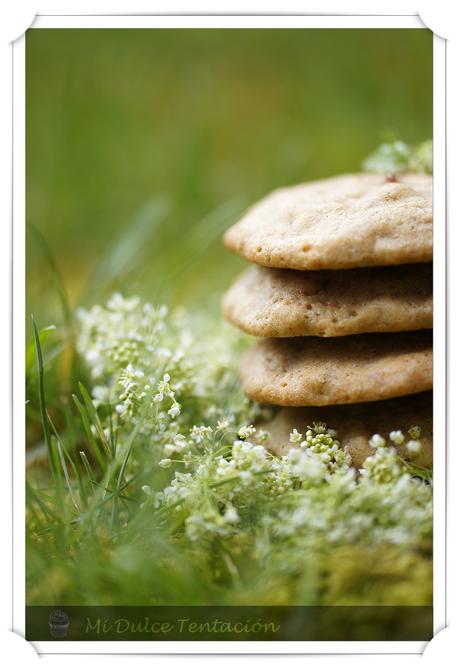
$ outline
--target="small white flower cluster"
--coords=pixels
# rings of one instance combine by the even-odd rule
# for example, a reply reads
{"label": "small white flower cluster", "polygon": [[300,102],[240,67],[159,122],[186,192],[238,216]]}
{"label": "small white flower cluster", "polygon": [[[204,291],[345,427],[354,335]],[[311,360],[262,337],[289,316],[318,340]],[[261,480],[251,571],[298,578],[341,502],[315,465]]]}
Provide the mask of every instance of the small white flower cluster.
{"label": "small white flower cluster", "polygon": [[177,401],[175,397],[175,391],[172,389],[170,384],[171,378],[169,372],[163,375],[163,379],[158,382],[157,387],[157,393],[154,395],[153,400],[155,403],[160,404],[164,401],[165,397],[171,398],[172,402],[171,408],[168,411],[168,415],[172,418],[176,418],[180,413],[180,405]]}
{"label": "small white flower cluster", "polygon": [[[296,544],[309,545],[318,541],[335,544],[351,543],[363,540],[372,544],[389,542],[400,545],[414,545],[429,534],[431,525],[431,489],[429,485],[405,473],[395,449],[381,446],[364,463],[359,475],[350,465],[349,455],[341,450],[339,442],[321,426],[314,426],[309,448],[293,431],[291,438],[294,444],[282,458],[272,457],[262,445],[239,439],[235,440],[226,454],[218,456],[218,448],[204,456],[199,454],[192,460],[193,472],[185,477],[176,471],[171,484],[157,498],[159,504],[172,505],[177,512],[185,513],[185,531],[188,538],[194,541],[234,535],[234,521],[229,522],[227,510],[230,506],[237,513],[239,531],[243,530],[245,515],[254,506],[265,505],[273,511],[264,514],[260,524],[274,536],[295,537]],[[210,491],[206,499],[206,510],[197,512],[203,505],[202,491],[204,481]],[[240,436],[256,436],[253,428],[242,427],[238,432]],[[333,457],[324,458],[326,444],[332,449]],[[343,460],[337,455],[337,449],[345,454]],[[329,440],[317,437],[328,434]],[[274,507],[270,505],[275,497],[277,502]]]}
{"label": "small white flower cluster", "polygon": [[145,396],[145,390],[143,393],[140,382],[144,376],[144,372],[133,368],[132,364],[128,364],[126,368],[121,373],[119,381],[119,384],[122,390],[121,394],[119,396],[120,403],[116,405],[117,412],[122,416],[128,416],[132,417],[139,404],[139,400]]}
{"label": "small white flower cluster", "polygon": [[247,439],[251,437],[257,431],[253,425],[248,425],[241,427],[238,432],[238,435],[240,439]]}
{"label": "small white flower cluster", "polygon": [[267,518],[266,522],[275,536],[292,537],[298,547],[304,549],[316,543],[327,544],[353,544],[357,542],[372,545],[389,543],[414,547],[430,537],[432,522],[432,495],[430,486],[402,471],[392,448],[381,448],[365,461],[361,476],[356,477],[353,469],[339,470],[326,477],[324,484],[310,487],[307,494],[299,490],[295,504],[290,496],[286,497],[286,505],[281,498],[278,511]]}
{"label": "small white flower cluster", "polygon": [[205,441],[211,439],[213,435],[213,431],[211,427],[207,426],[201,426],[193,425],[191,432],[191,438],[194,443],[198,445],[203,443]]}
{"label": "small white flower cluster", "polygon": [[90,369],[93,379],[106,381],[130,364],[136,367],[146,354],[153,351],[163,330],[167,311],[166,307],[155,308],[149,303],[142,303],[139,297],[125,298],[116,293],[107,303],[105,308],[97,305],[88,310],[80,309],[77,313],[79,324],[78,349]]}
{"label": "small white flower cluster", "polygon": [[[194,415],[220,424],[222,429],[229,430],[232,422],[241,414],[257,416],[259,409],[241,394],[234,391],[236,381],[231,352],[222,337],[213,332],[196,340],[184,312],[180,311],[169,316],[166,306],[155,307],[151,304],[142,302],[138,297],[125,298],[116,293],[107,303],[105,307],[95,306],[88,310],[81,309],[78,313],[79,325],[78,350],[85,360],[95,383],[92,393],[95,407],[104,404],[113,408],[115,422],[118,416],[126,431],[140,423],[140,433],[151,437],[152,443],[164,445],[167,434],[174,446],[181,445],[180,432],[191,428]],[[207,427],[196,427],[190,437],[197,444]],[[193,416],[189,410],[187,416],[181,416],[184,399],[195,408]],[[216,386],[222,394],[228,401],[216,401]],[[203,366],[202,359],[207,358],[208,363]]]}
{"label": "small white flower cluster", "polygon": [[239,492],[248,485],[252,484],[256,485],[255,475],[268,470],[269,466],[268,459],[268,453],[263,445],[256,445],[249,441],[235,440],[232,446],[230,459],[222,456],[217,459],[216,464],[216,479],[222,482],[229,479],[239,481],[232,492]]}
{"label": "small white flower cluster", "polygon": [[[251,540],[255,550],[276,554],[280,546],[301,564],[308,548],[323,550],[343,544],[418,546],[431,539],[431,485],[409,475],[395,449],[376,433],[369,442],[375,451],[358,472],[351,468],[351,459],[332,430],[318,422],[304,432],[292,430],[289,449],[283,457],[272,456],[265,447],[270,435],[254,427],[263,410],[239,393],[230,338],[212,330],[196,338],[183,311],[166,317],[167,310],[116,295],[104,307],[96,307],[80,313],[81,333],[77,344],[89,367],[94,383],[92,391],[95,406],[105,405],[103,429],[114,428],[117,444],[124,445],[135,426],[139,434],[129,463],[139,475],[144,495],[143,512],[156,513],[163,524],[176,527],[176,537],[193,543],[225,540],[228,551],[239,550],[239,541]],[[390,432],[390,442],[415,453],[421,431],[411,427],[407,441],[402,431]]]}
{"label": "small white flower cluster", "polygon": [[400,478],[402,473],[401,461],[394,447],[379,446],[374,455],[366,459],[360,472],[363,477],[366,477],[377,483],[385,484],[393,482]]}
{"label": "small white flower cluster", "polygon": [[222,514],[211,508],[202,512],[189,515],[185,522],[185,534],[190,541],[200,542],[219,537],[226,537],[230,536],[236,532],[238,528],[239,516],[237,512],[232,506],[228,506]]}
{"label": "small white flower cluster", "polygon": [[177,433],[172,437],[171,442],[167,442],[163,447],[163,454],[170,456],[178,454],[182,454],[189,450],[191,445],[190,440],[186,438],[183,434]]}
{"label": "small white flower cluster", "polygon": [[[420,439],[421,435],[421,431],[419,427],[413,426],[408,431],[410,438],[407,442],[404,433],[400,430],[395,430],[390,432],[389,437],[390,441],[396,445],[399,446],[405,445],[405,447],[409,456],[420,453],[422,446]],[[386,446],[385,438],[375,433],[369,441],[370,446],[377,449],[382,448]]]}
{"label": "small white flower cluster", "polygon": [[287,468],[291,477],[298,480],[302,483],[320,481],[324,480],[327,472],[327,467],[325,462],[321,456],[308,449],[304,450],[291,448],[282,460],[286,463]]}
{"label": "small white flower cluster", "polygon": [[321,460],[328,468],[331,471],[337,468],[344,469],[348,468],[351,464],[351,456],[340,446],[340,442],[336,438],[336,432],[332,429],[327,429],[325,424],[320,423],[315,423],[312,428],[310,426],[304,436],[295,429],[290,433],[290,442],[304,450],[317,454]]}

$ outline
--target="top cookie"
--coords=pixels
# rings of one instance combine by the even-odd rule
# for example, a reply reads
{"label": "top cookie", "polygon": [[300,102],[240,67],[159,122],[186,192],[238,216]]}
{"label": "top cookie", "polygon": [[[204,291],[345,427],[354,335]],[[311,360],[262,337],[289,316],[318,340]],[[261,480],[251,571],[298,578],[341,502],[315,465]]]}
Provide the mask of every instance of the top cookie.
{"label": "top cookie", "polygon": [[399,176],[395,182],[387,180],[384,175],[363,173],[335,177],[277,190],[252,207],[240,221],[227,230],[223,240],[226,246],[251,262],[270,267],[305,270],[334,269],[425,262],[432,260],[432,177],[425,174],[407,174]]}

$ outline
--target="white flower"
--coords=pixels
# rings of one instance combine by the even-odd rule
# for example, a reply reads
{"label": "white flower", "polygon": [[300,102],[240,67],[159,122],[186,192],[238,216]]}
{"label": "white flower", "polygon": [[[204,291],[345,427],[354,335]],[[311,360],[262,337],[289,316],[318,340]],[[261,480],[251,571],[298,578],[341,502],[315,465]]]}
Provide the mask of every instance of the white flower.
{"label": "white flower", "polygon": [[258,440],[256,441],[260,443],[265,443],[270,440],[270,434],[268,431],[264,430],[257,430],[257,431],[254,436],[254,440]]}
{"label": "white flower", "polygon": [[404,435],[403,435],[402,431],[398,430],[396,431],[391,431],[389,435],[390,440],[396,444],[398,445],[402,445],[404,443],[405,439]]}
{"label": "white flower", "polygon": [[378,434],[374,434],[369,441],[369,445],[373,448],[383,448],[386,444],[386,442],[384,438]]}
{"label": "white flower", "polygon": [[267,456],[267,452],[263,445],[254,445],[248,441],[235,440],[233,444],[232,451],[232,456],[236,463],[237,468],[240,470],[248,470],[259,471],[265,468]]}
{"label": "white flower", "polygon": [[184,449],[188,446],[187,441],[184,435],[180,434],[176,434],[174,438],[174,446],[177,451],[185,450]]}
{"label": "white flower", "polygon": [[293,430],[290,434],[290,442],[294,444],[299,444],[302,440],[302,434],[297,431],[297,429],[293,429]]}
{"label": "white flower", "polygon": [[228,507],[225,512],[223,516],[224,520],[229,523],[235,523],[239,522],[240,518],[238,512],[232,507]]}
{"label": "white flower", "polygon": [[238,435],[240,439],[247,439],[257,431],[253,425],[248,425],[240,428],[238,432]]}
{"label": "white flower", "polygon": [[409,440],[406,444],[406,446],[407,450],[411,453],[419,453],[421,450],[422,445],[420,441],[418,440]]}
{"label": "white flower", "polygon": [[191,437],[193,441],[198,444],[202,443],[204,439],[212,437],[212,428],[204,426],[198,426],[194,425],[191,430]]}
{"label": "white flower", "polygon": [[253,477],[253,476],[250,470],[242,470],[244,471],[240,471],[239,475],[241,480],[245,483],[247,484],[252,481]]}
{"label": "white flower", "polygon": [[177,403],[175,403],[168,411],[168,413],[172,419],[173,418],[177,417],[180,413],[181,411],[180,409],[180,405]]}
{"label": "white flower", "polygon": [[320,480],[324,478],[327,469],[324,464],[318,456],[308,450],[303,450],[295,448],[291,448],[286,457],[287,464],[293,476],[298,477],[301,481],[314,480]]}
{"label": "white flower", "polygon": [[159,461],[159,466],[162,468],[168,468],[171,466],[172,462],[170,458],[164,458]]}
{"label": "white flower", "polygon": [[401,467],[399,458],[396,450],[392,447],[385,448],[381,447],[376,449],[376,453],[366,459],[361,470],[363,478],[366,478],[374,483],[380,484],[391,483],[397,480],[401,475]]}

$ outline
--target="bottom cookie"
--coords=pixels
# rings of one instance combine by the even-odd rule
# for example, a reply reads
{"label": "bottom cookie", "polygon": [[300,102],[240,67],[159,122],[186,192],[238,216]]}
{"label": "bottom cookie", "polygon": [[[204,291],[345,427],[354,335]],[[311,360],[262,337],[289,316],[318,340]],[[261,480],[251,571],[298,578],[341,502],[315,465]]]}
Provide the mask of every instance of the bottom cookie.
{"label": "bottom cookie", "polygon": [[[419,394],[382,401],[359,404],[322,407],[288,408],[281,408],[271,420],[260,425],[272,435],[267,448],[280,457],[292,446],[290,442],[290,434],[294,428],[303,433],[315,422],[325,422],[328,428],[334,429],[343,447],[350,453],[354,467],[359,468],[367,457],[376,451],[367,443],[374,434],[378,434],[387,440],[387,443],[394,446],[402,457],[424,467],[432,467],[433,447],[432,392],[424,392]],[[414,426],[420,427],[421,431],[420,441],[422,446],[419,453],[410,453],[405,445],[397,445],[389,439],[389,432],[401,430],[408,441],[410,437],[407,430]]]}

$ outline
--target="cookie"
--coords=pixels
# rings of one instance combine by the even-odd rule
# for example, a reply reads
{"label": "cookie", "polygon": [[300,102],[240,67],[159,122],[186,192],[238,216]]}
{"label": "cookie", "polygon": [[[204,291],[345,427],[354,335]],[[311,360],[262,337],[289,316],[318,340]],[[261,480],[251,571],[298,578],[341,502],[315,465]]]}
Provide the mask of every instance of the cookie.
{"label": "cookie", "polygon": [[[337,432],[337,437],[345,449],[350,453],[354,467],[359,468],[367,457],[376,451],[367,443],[374,434],[378,434],[387,439],[387,444],[393,445],[404,459],[409,459],[424,467],[432,467],[433,445],[432,392],[425,392],[416,395],[372,403],[316,408],[283,408],[278,411],[271,421],[258,425],[270,433],[268,449],[278,456],[285,454],[292,445],[289,439],[294,428],[303,433],[315,422],[322,422]],[[405,445],[396,445],[388,438],[391,431],[401,430],[406,438],[406,442],[411,438],[407,431],[413,426],[417,426],[422,430],[420,439],[422,447],[419,453],[410,453]]]}
{"label": "cookie", "polygon": [[318,406],[376,401],[424,391],[432,388],[432,334],[429,329],[420,331],[388,334],[366,334],[337,338],[325,338],[309,337],[278,339],[264,339],[246,353],[242,361],[240,372],[244,391],[251,398],[262,403],[286,406]]}
{"label": "cookie", "polygon": [[425,174],[406,174],[398,177],[396,181],[390,180],[383,175],[362,173],[335,177],[277,190],[252,207],[242,218],[225,233],[224,242],[227,247],[251,262],[269,267],[305,270],[334,269],[426,262],[432,260],[432,177]]}
{"label": "cookie", "polygon": [[249,334],[262,337],[292,337],[303,336],[336,337],[371,332],[393,332],[432,328],[432,263],[392,267],[311,272],[253,267],[240,276],[223,298],[223,312],[227,320]]}

